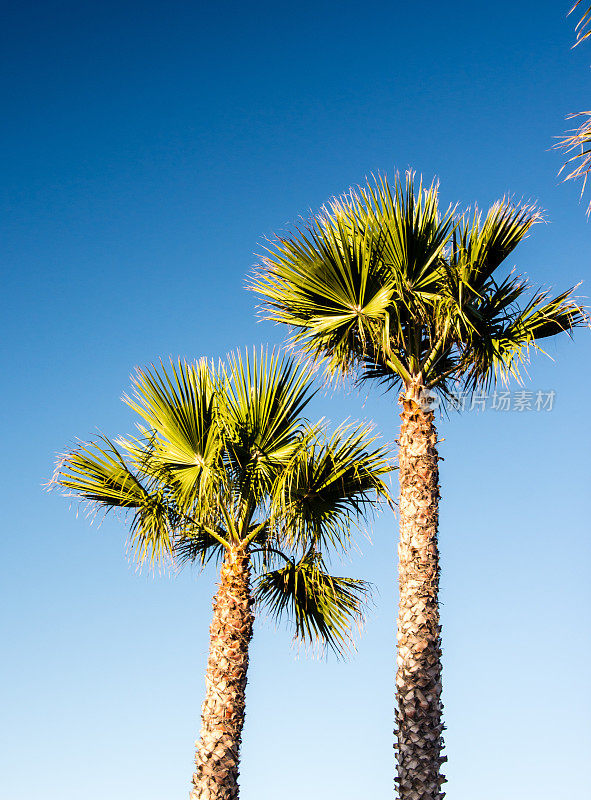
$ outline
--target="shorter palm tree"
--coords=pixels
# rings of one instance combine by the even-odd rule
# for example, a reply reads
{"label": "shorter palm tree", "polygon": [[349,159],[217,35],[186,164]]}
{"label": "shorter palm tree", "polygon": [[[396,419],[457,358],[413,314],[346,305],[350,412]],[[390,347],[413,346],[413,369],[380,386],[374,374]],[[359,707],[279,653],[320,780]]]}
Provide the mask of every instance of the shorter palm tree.
{"label": "shorter palm tree", "polygon": [[217,369],[203,360],[140,371],[134,376],[134,395],[123,399],[140,415],[139,436],[112,441],[104,437],[76,448],[60,461],[54,481],[64,489],[102,509],[123,508],[131,513],[131,545],[137,561],[153,563],[168,558],[183,562],[221,562],[219,587],[214,599],[201,730],[190,797],[196,800],[233,800],[238,797],[239,754],[244,717],[249,646],[256,607],[266,606],[274,617],[289,617],[299,641],[326,646],[343,655],[351,642],[351,624],[361,621],[368,583],[329,574],[325,552],[346,550],[351,542],[351,526],[388,494],[383,479],[391,467],[384,450],[373,445],[375,440],[367,426],[342,426],[329,437],[323,423],[309,425],[300,417],[312,394],[310,376],[297,362],[255,351],[252,356],[233,355]]}

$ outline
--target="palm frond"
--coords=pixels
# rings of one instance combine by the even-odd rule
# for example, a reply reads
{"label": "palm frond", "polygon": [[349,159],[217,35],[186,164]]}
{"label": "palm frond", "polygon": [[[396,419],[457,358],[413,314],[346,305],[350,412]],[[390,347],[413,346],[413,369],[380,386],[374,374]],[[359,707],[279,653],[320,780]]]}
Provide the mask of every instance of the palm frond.
{"label": "palm frond", "polygon": [[288,324],[293,331],[292,342],[308,355],[325,364],[330,375],[345,374],[362,366],[366,361],[383,362],[406,382],[420,355],[413,352],[413,340],[409,338],[409,320],[425,315],[441,269],[440,261],[453,228],[453,208],[440,215],[438,208],[438,189],[435,182],[425,190],[420,182],[415,192],[414,173],[408,172],[404,186],[397,174],[393,192],[381,176],[365,187],[334,200],[301,229],[286,237],[278,238],[263,257],[249,287],[264,299],[263,315],[268,319]]}
{"label": "palm frond", "polygon": [[366,581],[334,576],[326,572],[318,554],[310,553],[297,563],[290,561],[284,566],[271,572],[264,573],[256,582],[255,597],[258,604],[266,606],[277,621],[287,616],[295,625],[295,639],[312,646],[327,647],[343,657],[352,646],[352,627],[362,624],[365,608],[370,597],[370,586]]}
{"label": "palm frond", "polygon": [[492,205],[483,221],[481,212],[476,208],[472,215],[463,214],[452,238],[452,247],[448,261],[449,271],[459,284],[464,286],[468,298],[472,292],[481,292],[489,279],[527,234],[533,225],[542,219],[540,210],[534,205],[526,204],[517,205],[506,197]]}
{"label": "palm frond", "polygon": [[[584,111],[569,115],[566,119],[576,119],[582,116],[583,120],[578,128],[567,131],[566,135],[559,137],[559,141],[554,145],[555,149],[563,150],[566,154],[573,153],[565,162],[559,171],[559,175],[566,171],[564,181],[582,179],[581,198],[584,193],[588,176],[591,169],[591,111]],[[575,27],[576,37],[573,47],[575,47],[587,39],[591,33],[591,6],[587,6],[582,13]],[[569,16],[580,6],[582,0],[577,0],[568,13]],[[587,216],[591,215],[591,202],[587,208]]]}
{"label": "palm frond", "polygon": [[[188,507],[199,500],[203,501],[205,494],[222,479],[220,468],[221,441],[217,419],[216,376],[214,369],[204,359],[194,364],[179,360],[176,364],[171,361],[168,371],[161,363],[160,368],[152,366],[144,370],[138,369],[133,379],[134,393],[132,397],[124,396],[124,401],[144,419],[148,427],[142,429],[145,438],[150,439],[150,456],[153,463],[169,475],[169,482],[175,486],[179,501]],[[127,440],[128,449],[133,450],[132,444]]]}
{"label": "palm frond", "polygon": [[106,437],[100,436],[96,442],[82,444],[59,459],[52,483],[70,491],[74,495],[108,509],[113,507],[128,508],[137,508],[143,504],[148,494],[138,479],[130,470],[115,444]]}
{"label": "palm frond", "polygon": [[329,438],[319,429],[312,429],[277,482],[273,493],[271,523],[281,531],[281,540],[306,550],[312,546],[319,550],[345,549],[350,546],[352,528],[383,500],[391,501],[384,477],[394,469],[386,447],[373,447],[376,437],[369,425],[342,425]]}
{"label": "palm frond", "polygon": [[313,395],[311,376],[302,363],[285,357],[274,351],[269,352],[261,349],[260,353],[231,353],[222,371],[224,386],[220,396],[220,418],[223,429],[226,462],[245,500],[259,503],[279,473],[289,461],[302,435],[303,425],[301,414]]}
{"label": "palm frond", "polygon": [[[221,561],[225,552],[225,546],[209,532],[199,525],[188,525],[184,528],[182,536],[178,537],[174,546],[175,560],[181,565],[195,563],[204,566],[214,558],[217,562]],[[227,531],[220,530],[219,534],[227,540],[231,538]]]}
{"label": "palm frond", "polygon": [[369,229],[366,235],[351,235],[357,200],[354,195],[349,195],[325,208],[301,230],[296,230],[291,236],[279,238],[270,245],[249,287],[265,298],[264,317],[271,320],[286,323],[294,330],[293,342],[306,354],[323,359],[332,374],[346,373],[351,369],[355,353],[376,336],[375,324],[383,315],[392,295],[393,287],[386,277],[380,261],[379,252],[373,245]]}
{"label": "palm frond", "polygon": [[416,174],[409,169],[405,175],[404,186],[399,175],[395,175],[393,192],[385,177],[380,175],[360,191],[364,203],[358,203],[356,209],[356,220],[361,231],[365,234],[370,230],[373,243],[396,287],[398,297],[403,299],[410,289],[415,293],[429,290],[437,274],[439,262],[454,227],[454,209],[450,206],[442,215],[439,209],[439,186],[435,180],[425,189],[421,178],[415,190]]}
{"label": "palm frond", "polygon": [[87,501],[97,510],[119,508],[133,511],[131,527],[130,543],[136,560],[140,563],[149,562],[152,566],[155,562],[172,558],[173,552],[174,529],[179,520],[165,493],[154,481],[144,482],[131,470],[115,444],[105,437],[101,437],[98,441],[80,446],[62,458],[57,466],[53,482],[71,495]]}
{"label": "palm frond", "polygon": [[500,326],[489,336],[475,336],[466,350],[464,367],[469,385],[473,387],[487,387],[498,380],[507,383],[510,377],[520,381],[520,366],[528,360],[530,348],[541,349],[538,342],[562,332],[570,333],[577,327],[589,325],[589,318],[585,311],[575,300],[572,289],[552,298],[548,291],[537,291],[526,306],[509,319],[506,325]]}
{"label": "palm frond", "polygon": [[[568,172],[563,180],[582,180],[581,197],[584,193],[588,176],[591,169],[591,110],[568,115],[567,119],[573,119],[582,118],[582,122],[578,127],[568,131],[566,135],[560,138],[554,147],[563,150],[566,154],[573,153],[565,162],[558,173]],[[587,208],[587,217],[591,212],[591,202]]]}
{"label": "palm frond", "polygon": [[[591,25],[591,6],[587,6],[575,27],[576,39],[573,48],[588,38],[591,33],[590,27]],[[567,16],[573,13],[583,0],[576,0],[575,4],[571,8]]]}

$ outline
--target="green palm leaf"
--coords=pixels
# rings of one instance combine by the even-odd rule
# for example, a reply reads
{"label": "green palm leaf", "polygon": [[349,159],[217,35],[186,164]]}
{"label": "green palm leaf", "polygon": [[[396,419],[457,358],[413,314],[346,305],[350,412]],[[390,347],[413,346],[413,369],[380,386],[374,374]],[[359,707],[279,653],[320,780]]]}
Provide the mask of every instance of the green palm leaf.
{"label": "green palm leaf", "polygon": [[216,416],[216,373],[205,359],[196,363],[180,362],[171,364],[167,372],[161,364],[160,370],[153,366],[145,370],[138,370],[133,380],[134,395],[123,400],[144,419],[148,426],[142,430],[146,436],[151,436],[152,448],[151,457],[153,465],[168,473],[177,490],[179,501],[189,508],[199,497],[202,501],[208,492],[221,481],[220,462],[221,442]]}
{"label": "green palm leaf", "polygon": [[147,561],[152,565],[158,560],[171,558],[173,551],[174,528],[178,523],[178,516],[169,500],[168,493],[157,486],[154,480],[144,483],[133,473],[115,444],[105,437],[101,437],[98,441],[79,447],[59,462],[53,481],[74,495],[91,502],[95,508],[109,510],[119,508],[133,511],[130,540],[136,559],[141,563]]}
{"label": "green palm leaf", "polygon": [[220,404],[220,415],[225,444],[225,458],[241,493],[249,496],[249,502],[256,504],[263,498],[277,476],[289,461],[302,435],[303,427],[300,415],[312,396],[311,377],[301,363],[281,357],[278,353],[261,350],[259,354],[253,350],[252,354],[233,353],[229,355],[227,365],[223,370],[223,400]]}
{"label": "green palm leaf", "polygon": [[285,538],[306,550],[311,546],[321,550],[335,548],[343,550],[350,546],[352,528],[384,499],[389,501],[389,494],[383,477],[393,469],[385,447],[371,448],[376,440],[369,425],[343,425],[330,438],[320,429],[311,429],[303,444],[295,454],[292,461],[276,483],[273,500],[274,524],[280,527]]}
{"label": "green palm leaf", "polygon": [[314,553],[309,553],[298,564],[290,561],[284,566],[271,572],[264,573],[258,580],[255,593],[256,602],[269,608],[274,618],[278,620],[287,615],[294,622],[296,639],[313,646],[327,646],[342,657],[352,645],[351,626],[362,621],[364,608],[370,596],[370,585],[365,581],[333,576],[324,570],[320,557]]}
{"label": "green palm leaf", "polygon": [[429,292],[438,273],[439,261],[454,229],[453,208],[449,207],[444,214],[440,213],[438,205],[438,185],[434,182],[424,190],[421,180],[415,191],[415,173],[407,170],[404,186],[399,176],[395,176],[393,192],[384,177],[380,176],[360,192],[362,201],[356,204],[356,222],[361,232],[365,235],[370,232],[372,249],[377,250],[385,267],[396,287],[398,297],[403,300],[408,292]]}
{"label": "green palm leaf", "polygon": [[196,563],[204,566],[213,559],[217,562],[222,560],[225,549],[224,545],[208,531],[199,525],[187,525],[183,531],[183,535],[175,541],[174,552],[175,560],[180,564]]}
{"label": "green palm leaf", "polygon": [[498,329],[490,336],[474,336],[466,353],[464,366],[468,383],[475,387],[487,387],[498,379],[505,383],[512,377],[520,382],[520,366],[529,359],[530,347],[540,351],[539,341],[563,332],[570,333],[573,328],[587,324],[587,316],[583,309],[573,300],[573,290],[569,290],[552,299],[547,291],[538,291],[524,308],[512,317],[508,317],[505,325],[499,325]]}
{"label": "green palm leaf", "polygon": [[534,205],[515,205],[507,198],[492,204],[483,221],[481,212],[476,208],[471,219],[467,214],[463,215],[454,236],[454,245],[450,260],[454,267],[475,290],[479,289],[523,239],[535,223],[541,220],[541,213]]}

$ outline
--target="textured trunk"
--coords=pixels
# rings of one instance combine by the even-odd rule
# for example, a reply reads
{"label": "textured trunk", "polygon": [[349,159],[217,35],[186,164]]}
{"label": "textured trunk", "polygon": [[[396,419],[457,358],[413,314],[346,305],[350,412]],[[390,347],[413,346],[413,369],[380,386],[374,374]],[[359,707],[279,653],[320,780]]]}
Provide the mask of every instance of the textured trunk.
{"label": "textured trunk", "polygon": [[431,412],[422,408],[420,403],[408,395],[402,400],[403,410],[399,445],[400,519],[399,568],[400,593],[398,622],[397,697],[396,721],[398,774],[397,781],[400,800],[439,800],[445,796],[440,787],[445,780],[441,774],[443,738],[441,691],[441,647],[438,600],[439,560],[437,537],[439,500],[437,434]]}
{"label": "textured trunk", "polygon": [[248,556],[237,549],[227,550],[221,571],[219,588],[214,598],[212,623],[210,629],[210,645],[206,676],[206,695],[202,710],[202,726],[196,752],[196,769],[192,779],[191,800],[237,800],[239,795],[238,780],[241,737],[245,714],[245,692],[247,677],[249,643],[252,637],[253,619]]}

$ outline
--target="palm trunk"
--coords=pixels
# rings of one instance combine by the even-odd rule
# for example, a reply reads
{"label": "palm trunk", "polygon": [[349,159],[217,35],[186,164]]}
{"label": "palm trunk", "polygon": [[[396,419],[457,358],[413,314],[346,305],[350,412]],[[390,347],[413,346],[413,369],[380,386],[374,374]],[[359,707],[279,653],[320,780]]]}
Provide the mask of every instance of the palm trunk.
{"label": "palm trunk", "polygon": [[202,709],[202,726],[196,752],[196,769],[192,779],[191,800],[237,800],[239,793],[238,780],[241,737],[245,714],[245,692],[247,680],[248,653],[253,627],[252,601],[250,591],[250,575],[248,555],[237,549],[227,550],[221,571],[219,588],[214,598],[212,623],[210,629],[210,645],[206,676],[206,694]]}
{"label": "palm trunk", "polygon": [[438,503],[439,497],[437,435],[432,412],[422,408],[418,397],[409,392],[402,401],[403,409],[399,445],[400,517],[399,570],[400,593],[398,622],[397,697],[396,721],[398,774],[397,781],[400,800],[439,800],[445,796],[440,787],[445,781],[441,773],[443,738],[441,691],[441,647],[438,599],[439,578],[438,527]]}

